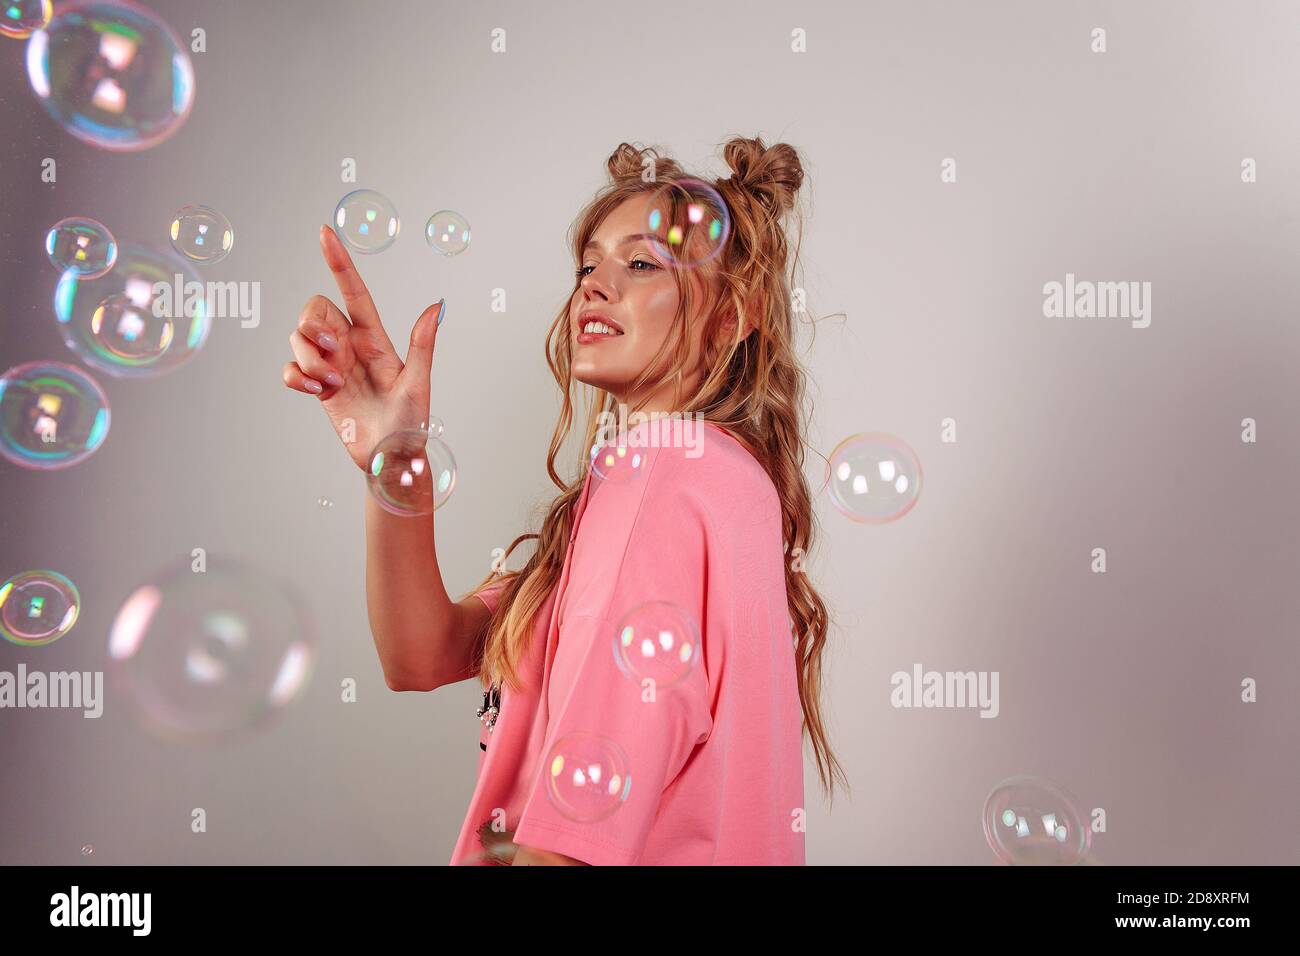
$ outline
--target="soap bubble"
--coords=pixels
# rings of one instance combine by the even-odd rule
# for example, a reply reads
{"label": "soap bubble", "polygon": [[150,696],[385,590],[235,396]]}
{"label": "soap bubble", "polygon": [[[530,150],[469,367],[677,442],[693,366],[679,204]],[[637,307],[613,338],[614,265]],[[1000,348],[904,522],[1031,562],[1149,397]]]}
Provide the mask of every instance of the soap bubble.
{"label": "soap bubble", "polygon": [[192,739],[209,738],[251,730],[280,712],[299,696],[308,682],[315,655],[315,641],[306,607],[288,583],[238,563],[217,564],[210,557],[203,571],[195,572],[186,560],[133,591],[116,614],[109,637],[109,658],[145,726],[167,737]]}
{"label": "soap bubble", "polygon": [[666,182],[650,195],[647,205],[646,231],[656,237],[650,242],[656,253],[678,267],[695,267],[715,258],[724,247],[731,233],[731,218],[726,202],[712,186],[694,177]]}
{"label": "soap bubble", "polygon": [[208,206],[194,204],[184,206],[174,214],[170,227],[170,236],[173,247],[188,259],[198,262],[215,263],[225,258],[232,248],[234,236],[231,224],[223,214]]}
{"label": "soap bubble", "polygon": [[652,679],[655,689],[665,689],[683,682],[700,659],[700,637],[698,628],[689,614],[670,602],[654,601],[640,605],[625,616],[615,631],[613,643],[616,661],[624,674],[639,685],[646,679]]}
{"label": "soap bubble", "polygon": [[444,210],[436,213],[428,219],[425,229],[426,240],[432,249],[446,256],[454,256],[468,249],[471,237],[469,224],[466,219],[458,213],[450,210]]}
{"label": "soap bubble", "polygon": [[110,412],[107,396],[94,379],[77,367],[56,362],[30,362],[10,368],[0,378],[0,454],[17,465],[34,470],[54,470],[72,466],[87,458],[100,447],[109,430]]}
{"label": "soap bubble", "polygon": [[333,507],[334,503],[332,500],[326,497],[319,497],[317,503],[319,508],[324,509],[329,509]]}
{"label": "soap bubble", "polygon": [[194,95],[194,76],[189,54],[168,26],[153,13],[129,2],[90,2],[63,5],[45,28],[34,33],[28,43],[26,55],[29,82],[46,111],[73,136],[96,147],[114,151],[142,150],[158,144],[174,133],[189,115]]}
{"label": "soap bubble", "polygon": [[79,591],[66,576],[52,570],[35,570],[16,575],[0,586],[0,635],[12,643],[24,646],[38,646],[52,643],[68,633],[76,622],[80,609]]}
{"label": "soap bubble", "polygon": [[94,854],[95,849],[93,844],[86,844],[81,847],[81,852],[83,856],[90,856]]}
{"label": "soap bubble", "polygon": [[378,253],[390,247],[397,237],[400,227],[400,220],[396,208],[388,198],[374,190],[363,189],[351,192],[341,199],[336,207],[334,219],[339,237],[354,251],[364,254]]}
{"label": "soap bubble", "polygon": [[1004,863],[1023,865],[1072,865],[1081,862],[1089,848],[1091,835],[1069,797],[1057,786],[1041,778],[1023,775],[1005,779],[992,790],[985,803],[983,814],[984,833],[991,848]]}
{"label": "soap bubble", "polygon": [[50,21],[52,14],[52,0],[4,0],[0,5],[0,35],[20,39],[30,36],[33,32],[42,28]]}
{"label": "soap bubble", "polygon": [[871,523],[884,523],[898,519],[913,508],[921,491],[922,469],[916,454],[906,442],[894,436],[880,433],[852,435],[840,443],[829,456],[826,478],[832,502],[838,510],[855,521]]}
{"label": "soap bubble", "polygon": [[591,453],[591,469],[596,478],[603,481],[620,483],[633,480],[642,474],[647,460],[645,452],[641,448],[618,443],[614,441],[602,442],[598,441],[593,446]]}
{"label": "soap bubble", "polygon": [[[110,273],[91,281],[66,272],[56,287],[54,308],[65,343],[88,365],[117,377],[152,377],[172,371],[192,359],[206,341],[212,325],[203,288],[191,266],[181,257],[126,245]],[[106,311],[95,322],[102,305]],[[176,284],[179,275],[181,286],[178,296]],[[114,296],[125,296],[128,304]]]}
{"label": "soap bubble", "polygon": [[91,331],[95,341],[102,349],[101,355],[110,355],[124,365],[142,366],[156,362],[171,344],[174,333],[174,322],[169,318],[157,318],[152,312],[139,308],[125,292],[107,297],[97,308],[91,319]]}
{"label": "soap bubble", "polygon": [[382,439],[371,453],[367,481],[371,493],[384,509],[398,516],[414,516],[431,514],[448,500],[454,488],[456,479],[456,464],[450,449],[431,430],[415,428],[400,430]]}
{"label": "soap bubble", "polygon": [[50,261],[61,274],[70,270],[79,277],[88,279],[100,277],[113,269],[118,253],[116,240],[106,226],[92,219],[77,217],[70,217],[59,221],[48,232],[46,238],[46,251]]}
{"label": "soap bubble", "polygon": [[622,748],[612,740],[593,733],[579,732],[567,735],[556,742],[549,751],[544,767],[548,798],[559,813],[568,819],[584,823],[594,822],[608,817],[621,807],[629,795],[632,781],[627,757]]}

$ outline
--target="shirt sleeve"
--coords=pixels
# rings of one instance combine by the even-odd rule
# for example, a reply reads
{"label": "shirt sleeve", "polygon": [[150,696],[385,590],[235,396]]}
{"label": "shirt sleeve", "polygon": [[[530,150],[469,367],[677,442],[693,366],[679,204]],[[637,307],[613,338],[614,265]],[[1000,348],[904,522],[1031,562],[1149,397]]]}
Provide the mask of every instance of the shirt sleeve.
{"label": "shirt sleeve", "polygon": [[477,591],[473,592],[472,596],[479,598],[486,606],[489,612],[494,612],[499,601],[501,593],[507,584],[507,579],[502,581],[494,582],[489,584]]}
{"label": "shirt sleeve", "polygon": [[[616,566],[606,585],[594,589],[570,588],[574,597],[560,623],[555,659],[551,660],[546,698],[549,708],[545,739],[529,795],[515,829],[516,844],[559,853],[592,865],[629,865],[638,862],[665,792],[712,728],[704,650],[709,642],[706,618],[707,564],[710,529],[705,506],[684,486],[690,472],[663,450],[639,485],[606,485],[599,511],[584,516],[596,538],[583,540],[587,551],[571,572],[580,575],[606,563]],[[621,665],[617,639],[627,614],[652,602],[667,602],[688,619],[687,638],[696,642],[693,665],[683,669],[686,675],[664,687],[645,684],[646,671]],[[590,767],[573,760],[595,760],[607,793],[588,806],[569,801],[574,775],[591,785]]]}

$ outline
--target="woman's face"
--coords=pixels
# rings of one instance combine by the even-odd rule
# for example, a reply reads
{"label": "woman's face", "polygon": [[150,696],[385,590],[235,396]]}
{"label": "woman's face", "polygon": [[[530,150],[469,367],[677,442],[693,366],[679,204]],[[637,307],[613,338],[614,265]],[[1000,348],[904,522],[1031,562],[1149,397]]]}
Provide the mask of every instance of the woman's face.
{"label": "woman's face", "polygon": [[[642,409],[648,411],[673,411],[671,382],[660,395],[629,396],[629,386],[645,370],[671,333],[681,297],[668,260],[657,252],[647,230],[647,206],[651,194],[631,197],[613,210],[596,229],[581,257],[581,277],[569,307],[573,378],[610,392],[620,402],[631,404],[633,399],[648,398]],[[699,337],[710,301],[701,301],[707,290],[696,270],[686,270],[688,280],[696,284],[696,315],[687,316],[687,332],[691,343],[682,396],[691,395],[698,380]],[[591,321],[601,321],[607,330],[586,331]]]}

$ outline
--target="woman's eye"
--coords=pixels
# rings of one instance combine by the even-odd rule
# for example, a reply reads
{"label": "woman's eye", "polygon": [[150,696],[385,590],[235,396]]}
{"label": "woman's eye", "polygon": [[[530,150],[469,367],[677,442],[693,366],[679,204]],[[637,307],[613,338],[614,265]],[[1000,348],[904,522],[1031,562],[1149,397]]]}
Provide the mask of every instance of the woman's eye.
{"label": "woman's eye", "polygon": [[[636,272],[645,272],[658,270],[660,267],[655,263],[643,260],[633,260],[628,263],[629,270]],[[582,267],[575,272],[576,277],[580,280],[589,274],[588,270],[594,270],[595,265],[588,265]],[[636,266],[643,266],[647,268],[633,268]]]}

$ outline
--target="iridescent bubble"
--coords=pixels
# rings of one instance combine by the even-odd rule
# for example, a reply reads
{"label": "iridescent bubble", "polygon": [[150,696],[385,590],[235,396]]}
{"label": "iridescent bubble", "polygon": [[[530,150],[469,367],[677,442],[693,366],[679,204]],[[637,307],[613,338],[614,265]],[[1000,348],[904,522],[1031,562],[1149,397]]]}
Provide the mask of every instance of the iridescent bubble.
{"label": "iridescent bubble", "polygon": [[667,259],[673,266],[694,267],[714,259],[724,247],[731,233],[731,218],[726,202],[714,188],[704,181],[692,177],[665,182],[650,195],[647,207],[647,232],[655,237],[651,243],[657,254]]}
{"label": "iridescent bubble", "polygon": [[387,197],[374,190],[363,189],[354,191],[344,196],[336,206],[334,218],[338,236],[354,251],[365,254],[382,252],[394,243],[400,228],[400,220],[396,208]]}
{"label": "iridescent bubble", "polygon": [[92,219],[77,217],[70,217],[59,221],[48,232],[46,238],[46,249],[49,260],[60,273],[71,271],[81,278],[96,278],[105,274],[112,269],[117,259],[118,252],[116,240],[106,226]]}
{"label": "iridescent bubble", "polygon": [[426,240],[432,249],[446,256],[454,256],[466,250],[471,242],[470,228],[466,219],[458,213],[450,210],[443,210],[436,213],[428,219],[425,229]]}
{"label": "iridescent bubble", "polygon": [[456,464],[450,449],[430,429],[401,429],[381,440],[371,454],[367,482],[371,493],[384,509],[398,516],[414,516],[431,514],[448,500],[454,488],[456,479]]}
{"label": "iridescent bubble", "polygon": [[881,433],[854,434],[840,443],[829,456],[826,480],[832,502],[838,510],[856,522],[885,523],[902,517],[915,505],[921,490],[922,468],[916,454],[906,442],[894,436]]}
{"label": "iridescent bubble", "polygon": [[178,129],[190,112],[194,94],[194,78],[189,53],[168,26],[153,13],[129,2],[92,2],[63,5],[45,28],[32,34],[26,53],[29,82],[47,112],[73,136],[92,145],[112,151],[142,150],[162,142]]}
{"label": "iridescent bubble", "polygon": [[[151,377],[167,373],[190,361],[207,340],[211,324],[204,287],[191,266],[183,258],[126,245],[110,273],[89,281],[65,272],[56,287],[54,309],[64,341],[86,364],[117,377]],[[128,306],[114,296],[125,296]],[[106,310],[96,323],[102,305]]]}
{"label": "iridescent bubble", "polygon": [[98,306],[91,320],[91,332],[95,342],[102,348],[101,355],[109,355],[124,365],[141,366],[157,362],[173,341],[175,325],[171,317],[156,317],[152,311],[140,308],[123,292],[108,297]]}
{"label": "iridescent bubble", "polygon": [[38,646],[52,643],[68,633],[76,622],[80,609],[79,591],[66,576],[52,570],[35,570],[16,575],[0,586],[0,635],[12,643],[24,646]]}
{"label": "iridescent bubble", "polygon": [[1075,865],[1088,853],[1091,835],[1069,797],[1057,786],[1041,778],[1023,775],[1004,780],[993,789],[986,800],[983,812],[984,833],[991,848],[1005,863],[1023,865]]}
{"label": "iridescent bubble", "polygon": [[322,509],[328,509],[332,508],[334,504],[332,500],[326,497],[319,497],[317,504]]}
{"label": "iridescent bubble", "polygon": [[684,681],[700,659],[700,638],[698,628],[690,615],[679,607],[669,602],[655,601],[638,606],[625,616],[615,631],[613,643],[616,660],[624,675],[639,685],[649,678],[656,689],[667,689]]}
{"label": "iridescent bubble", "polygon": [[604,442],[598,441],[593,446],[591,453],[591,469],[596,478],[609,482],[628,482],[642,475],[647,460],[645,453],[641,448],[618,443],[614,440]]}
{"label": "iridescent bubble", "polygon": [[188,259],[198,262],[215,263],[225,258],[233,247],[234,233],[230,222],[221,212],[204,205],[186,205],[174,214],[170,227],[170,236],[173,247]]}
{"label": "iridescent bubble", "polygon": [[52,14],[52,0],[3,0],[0,4],[0,35],[20,39],[30,36],[33,32],[42,28],[50,21]]}
{"label": "iridescent bubble", "polygon": [[608,817],[621,807],[629,795],[632,781],[626,754],[616,742],[599,735],[586,732],[568,734],[556,742],[549,751],[544,766],[548,797],[559,813],[570,820],[586,823],[598,821]]}
{"label": "iridescent bubble", "polygon": [[209,556],[203,570],[196,571],[187,560],[135,590],[124,602],[110,629],[109,659],[144,725],[166,737],[197,739],[233,734],[257,727],[296,700],[308,682],[315,655],[315,642],[307,608],[289,583],[238,563],[219,563]]}
{"label": "iridescent bubble", "polygon": [[107,396],[94,379],[77,367],[56,362],[32,362],[10,368],[0,378],[0,455],[20,466],[34,470],[53,470],[72,466],[90,456],[103,442],[109,430],[110,412]]}

